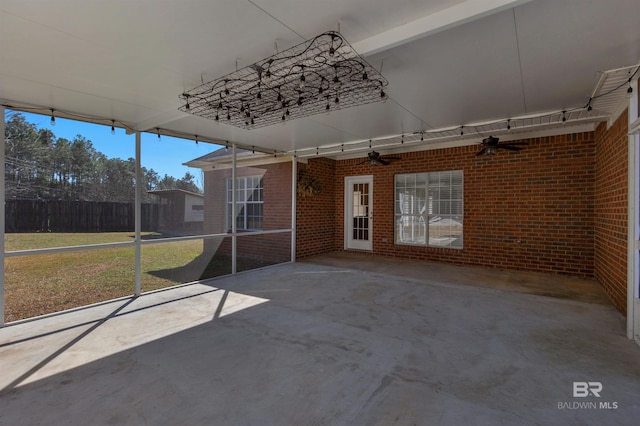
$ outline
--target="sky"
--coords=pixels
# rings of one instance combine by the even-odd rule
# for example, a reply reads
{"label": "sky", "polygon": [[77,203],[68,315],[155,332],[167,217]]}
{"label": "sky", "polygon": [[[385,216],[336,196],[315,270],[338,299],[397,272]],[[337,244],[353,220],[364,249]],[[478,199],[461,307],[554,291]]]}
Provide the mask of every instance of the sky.
{"label": "sky", "polygon": [[[180,179],[188,171],[196,177],[196,184],[202,188],[203,184],[201,170],[185,167],[181,164],[216,150],[219,146],[202,142],[197,144],[192,140],[180,139],[162,135],[159,141],[157,134],[142,133],[141,144],[141,165],[146,168],[155,170],[162,178],[165,174]],[[51,125],[51,116],[20,112],[28,122],[32,123],[39,129],[48,129],[52,131],[56,138],[65,138],[71,141],[79,134],[91,141],[95,149],[110,158],[117,158],[126,159],[135,157],[135,134],[127,135],[124,129],[116,127],[114,136],[111,132],[111,127],[60,118],[56,118],[55,125]]]}

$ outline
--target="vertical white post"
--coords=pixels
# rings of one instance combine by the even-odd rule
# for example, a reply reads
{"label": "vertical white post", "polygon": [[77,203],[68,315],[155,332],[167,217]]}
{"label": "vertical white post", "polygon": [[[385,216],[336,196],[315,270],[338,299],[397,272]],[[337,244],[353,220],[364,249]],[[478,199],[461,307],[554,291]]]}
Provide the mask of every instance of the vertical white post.
{"label": "vertical white post", "polygon": [[[627,337],[634,340],[634,336],[640,334],[640,330],[636,329],[638,325],[638,315],[640,315],[636,302],[638,287],[638,281],[640,264],[638,256],[638,241],[640,237],[639,222],[639,218],[637,206],[640,199],[640,187],[639,158],[638,135],[631,133],[628,137],[628,245],[627,268]],[[628,116],[628,120],[629,124],[633,123],[640,115],[640,111],[638,111],[638,80],[630,82],[633,90],[629,105]]]}
{"label": "vertical white post", "polygon": [[4,326],[5,322],[5,269],[4,265],[5,241],[5,135],[5,108],[0,104],[0,136],[1,140],[0,147],[0,226],[0,309],[0,327]]}
{"label": "vertical white post", "polygon": [[236,190],[237,190],[236,185],[236,145],[234,142],[232,145],[232,215],[231,213],[232,219],[232,274],[236,274],[237,270],[237,264],[236,260],[237,252],[237,228],[236,213],[237,215],[236,206],[236,197],[237,199]]}
{"label": "vertical white post", "polygon": [[135,180],[136,184],[135,189],[135,266],[135,288],[134,295],[138,297],[141,293],[141,197],[142,190],[141,153],[141,133],[136,131],[135,152]]}
{"label": "vertical white post", "polygon": [[292,207],[291,212],[291,262],[296,262],[296,212],[297,190],[297,159],[295,153],[292,157],[292,174],[291,203]]}

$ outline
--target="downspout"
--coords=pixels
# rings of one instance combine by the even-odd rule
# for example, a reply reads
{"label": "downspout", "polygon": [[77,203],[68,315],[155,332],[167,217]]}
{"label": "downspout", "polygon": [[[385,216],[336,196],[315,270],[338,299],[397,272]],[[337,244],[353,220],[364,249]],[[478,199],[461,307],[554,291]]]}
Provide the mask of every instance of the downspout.
{"label": "downspout", "polygon": [[295,153],[292,157],[292,171],[291,206],[292,206],[291,215],[291,262],[296,262],[296,210],[297,188],[297,159]]}
{"label": "downspout", "polygon": [[[631,132],[628,136],[628,243],[627,270],[627,337],[634,340],[634,336],[640,334],[640,330],[635,330],[636,318],[640,312],[635,312],[636,308],[635,298],[637,297],[640,260],[638,256],[640,248],[637,243],[640,237],[638,227],[639,221],[637,207],[640,197],[639,192],[638,169],[639,163],[638,158],[639,154],[637,141],[639,135]],[[633,91],[629,102],[628,119],[629,126],[639,117],[638,104],[638,80],[630,82]]]}

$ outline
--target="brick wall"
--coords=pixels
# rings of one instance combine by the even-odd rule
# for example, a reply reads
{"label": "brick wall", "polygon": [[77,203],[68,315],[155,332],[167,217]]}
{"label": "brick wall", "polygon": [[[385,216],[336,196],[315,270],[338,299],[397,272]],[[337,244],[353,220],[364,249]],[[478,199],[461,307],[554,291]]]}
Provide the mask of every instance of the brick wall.
{"label": "brick wall", "polygon": [[309,178],[315,180],[318,186],[319,192],[313,195],[297,195],[296,236],[296,256],[302,258],[314,255],[334,251],[335,234],[336,228],[335,223],[337,219],[342,217],[342,210],[337,210],[336,201],[336,161],[329,159],[323,158],[309,159],[308,164],[298,163],[298,170]]}
{"label": "brick wall", "polygon": [[[527,139],[529,146],[519,152],[502,151],[492,158],[475,156],[479,146],[459,147],[401,154],[402,160],[387,166],[358,165],[362,159],[342,160],[332,164],[330,160],[323,160],[322,166],[312,160],[306,167],[328,180],[335,166],[334,208],[328,205],[332,193],[327,193],[322,201],[313,197],[307,203],[298,198],[298,253],[299,257],[344,248],[344,176],[374,175],[374,210],[373,254],[502,268],[563,273],[592,278],[594,267],[594,132],[550,137]],[[445,170],[464,170],[464,249],[453,249],[394,245],[394,174],[413,173]],[[312,219],[313,210],[323,206],[322,216]],[[323,240],[334,237],[332,246]],[[317,234],[319,229],[326,229],[322,236]]]}
{"label": "brick wall", "polygon": [[628,169],[628,115],[625,111],[620,117],[608,130],[604,122],[596,129],[595,206],[595,276],[602,285],[617,309],[626,314],[627,300],[627,251]]}

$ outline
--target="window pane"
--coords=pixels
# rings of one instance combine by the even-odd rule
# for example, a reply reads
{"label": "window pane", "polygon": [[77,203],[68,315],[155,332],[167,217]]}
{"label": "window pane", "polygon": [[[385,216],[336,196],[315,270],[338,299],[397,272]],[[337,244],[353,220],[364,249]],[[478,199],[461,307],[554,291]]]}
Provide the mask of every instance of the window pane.
{"label": "window pane", "polygon": [[436,199],[432,199],[431,204],[432,209],[431,210],[431,214],[436,215],[440,214],[440,201],[439,201]]}
{"label": "window pane", "polygon": [[236,206],[236,225],[237,229],[246,229],[245,220],[246,220],[246,216],[245,205],[242,203],[237,203]]}
{"label": "window pane", "polygon": [[429,244],[431,245],[445,247],[447,246],[462,247],[462,223],[459,217],[445,216],[431,218],[429,232]]}
{"label": "window pane", "polygon": [[415,244],[425,244],[426,226],[424,222],[419,216],[400,215],[396,217],[396,242]]}
{"label": "window pane", "polygon": [[395,184],[396,242],[408,244],[427,244],[440,247],[462,247],[463,183],[463,171],[445,171],[414,174],[395,175]]}
{"label": "window pane", "polygon": [[451,204],[451,212],[449,212],[453,215],[462,215],[462,201],[452,201]]}
{"label": "window pane", "polygon": [[452,186],[451,189],[451,199],[456,200],[462,200],[463,198],[463,193],[462,186],[457,186]]}

